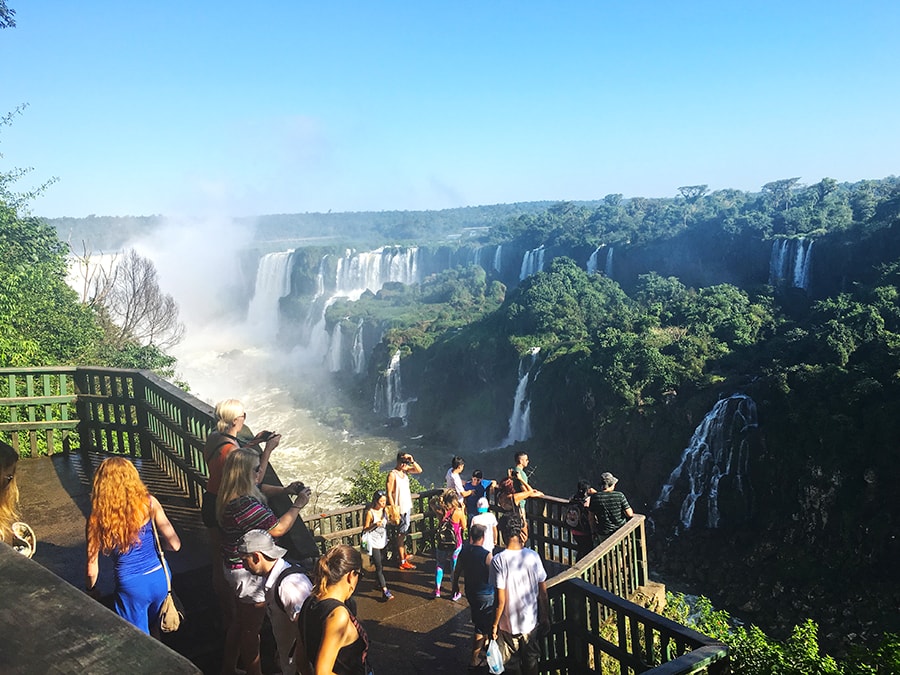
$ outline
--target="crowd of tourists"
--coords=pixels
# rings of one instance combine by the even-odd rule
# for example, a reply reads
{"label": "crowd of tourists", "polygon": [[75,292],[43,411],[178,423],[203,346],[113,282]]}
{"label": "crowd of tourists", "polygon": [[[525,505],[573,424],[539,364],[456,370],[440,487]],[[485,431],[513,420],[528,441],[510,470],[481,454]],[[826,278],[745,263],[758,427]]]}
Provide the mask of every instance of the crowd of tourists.
{"label": "crowd of tourists", "polygon": [[[209,535],[213,586],[219,601],[225,638],[221,672],[261,674],[260,631],[268,613],[282,673],[370,675],[369,640],[352,597],[365,571],[360,550],[340,543],[322,555],[299,515],[310,499],[310,489],[298,480],[284,487],[263,482],[270,456],[281,436],[266,430],[252,436],[243,429],[248,415],[239,400],[228,399],[216,405],[217,428],[208,436],[203,452],[210,473],[201,511]],[[441,598],[447,580],[453,602],[467,598],[474,630],[468,671],[486,673],[489,650],[508,667],[527,675],[538,672],[539,638],[550,628],[545,568],[538,554],[529,547],[525,502],[544,494],[531,485],[528,454],[519,451],[502,481],[486,479],[478,468],[463,483],[464,458],[453,457],[445,477],[445,488],[428,502],[435,523],[433,599]],[[149,493],[132,462],[122,457],[105,458],[94,473],[90,515],[86,527],[87,550],[86,589],[97,595],[100,554],[113,558],[115,574],[114,611],[139,629],[159,637],[159,612],[169,593],[171,574],[163,551],[178,552],[182,543],[159,501]],[[362,538],[383,602],[395,599],[384,574],[388,551],[401,574],[417,569],[406,548],[414,508],[409,477],[423,471],[411,453],[400,451],[382,489],[375,491],[363,515]],[[581,480],[564,517],[582,557],[634,514],[611,473],[600,475],[600,490]],[[15,478],[17,453],[0,443],[0,540],[9,541],[18,493]],[[287,504],[276,516],[269,503],[277,498]]]}

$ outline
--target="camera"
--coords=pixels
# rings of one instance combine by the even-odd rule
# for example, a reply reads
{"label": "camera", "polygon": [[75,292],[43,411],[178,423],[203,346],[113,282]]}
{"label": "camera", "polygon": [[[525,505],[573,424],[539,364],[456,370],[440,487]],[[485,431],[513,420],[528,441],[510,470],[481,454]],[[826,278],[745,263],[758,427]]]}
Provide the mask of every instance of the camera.
{"label": "camera", "polygon": [[411,457],[407,457],[409,458],[404,459],[403,464],[407,466],[413,466],[415,462],[413,458]]}
{"label": "camera", "polygon": [[277,435],[274,432],[270,431],[263,431],[260,435],[260,441],[264,442],[270,440],[273,436]]}

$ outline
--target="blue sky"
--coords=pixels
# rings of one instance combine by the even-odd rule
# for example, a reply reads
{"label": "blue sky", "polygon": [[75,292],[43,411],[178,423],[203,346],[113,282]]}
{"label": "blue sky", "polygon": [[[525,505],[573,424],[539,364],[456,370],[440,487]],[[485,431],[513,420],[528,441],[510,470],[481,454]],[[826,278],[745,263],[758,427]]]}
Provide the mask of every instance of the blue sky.
{"label": "blue sky", "polygon": [[826,176],[845,182],[897,174],[900,157],[900,38],[900,2],[874,1],[685,2],[602,0],[590,2],[228,2],[6,0],[16,13],[17,28],[0,31],[0,113],[30,104],[12,126],[0,128],[0,169],[35,167],[20,190],[55,175],[60,180],[31,206],[37,215],[253,215],[290,212],[431,209],[521,201],[598,199],[609,193],[648,197],[675,196],[678,186],[697,184],[757,191],[767,181],[796,176],[811,184]]}

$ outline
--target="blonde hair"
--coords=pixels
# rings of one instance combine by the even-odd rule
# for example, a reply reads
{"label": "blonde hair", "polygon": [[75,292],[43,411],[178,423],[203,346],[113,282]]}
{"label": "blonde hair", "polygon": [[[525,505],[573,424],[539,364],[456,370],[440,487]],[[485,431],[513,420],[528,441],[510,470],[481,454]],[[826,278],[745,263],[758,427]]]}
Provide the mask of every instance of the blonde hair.
{"label": "blonde hair", "polygon": [[320,557],[316,566],[315,575],[314,594],[319,598],[323,597],[329,587],[339,582],[341,578],[349,572],[355,570],[362,571],[362,555],[356,548],[343,544],[338,544],[327,551],[324,555]]}
{"label": "blonde hair", "polygon": [[429,501],[429,505],[433,511],[443,517],[450,511],[459,508],[459,496],[455,489],[449,488],[445,488],[441,494],[433,496]]}
{"label": "blonde hair", "polygon": [[247,448],[239,448],[228,454],[223,467],[222,478],[217,495],[216,508],[217,519],[221,525],[225,508],[228,503],[240,497],[247,496],[252,496],[264,504],[268,502],[257,486],[257,469],[260,464],[261,456],[257,451]]}
{"label": "blonde hair", "polygon": [[150,516],[150,495],[133,464],[125,458],[113,457],[102,461],[94,476],[91,503],[92,508],[87,527],[87,545],[89,558],[100,552],[107,554],[115,552],[126,553],[139,541],[139,532]]}
{"label": "blonde hair", "polygon": [[[17,509],[19,498],[19,494],[16,477],[14,470],[19,459],[18,452],[6,443],[0,441],[0,484],[0,541],[12,543],[12,534],[11,525],[19,518]],[[10,471],[13,471],[11,480],[7,483],[6,478]]]}
{"label": "blonde hair", "polygon": [[216,425],[217,429],[220,433],[224,433],[233,423],[236,418],[244,414],[244,408],[241,402],[236,399],[226,399],[216,404],[215,411],[217,420]]}

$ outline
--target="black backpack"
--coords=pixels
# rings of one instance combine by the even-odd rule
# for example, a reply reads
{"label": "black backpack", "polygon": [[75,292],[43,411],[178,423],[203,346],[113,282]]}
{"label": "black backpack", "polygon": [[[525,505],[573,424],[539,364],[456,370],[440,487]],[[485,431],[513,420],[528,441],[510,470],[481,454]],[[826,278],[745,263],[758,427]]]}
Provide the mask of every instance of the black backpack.
{"label": "black backpack", "polygon": [[498,492],[496,502],[499,509],[505,512],[510,512],[514,510],[516,506],[514,498],[516,490],[513,478],[509,477],[500,482],[498,486]]}
{"label": "black backpack", "polygon": [[452,518],[452,510],[442,520],[438,526],[435,533],[436,546],[438,550],[447,551],[452,551],[456,549],[458,545],[456,533],[453,527]]}
{"label": "black backpack", "polygon": [[280,596],[280,586],[286,577],[293,574],[306,574],[306,570],[297,565],[289,563],[279,574],[273,585],[275,603],[281,611],[285,611],[285,608]]}
{"label": "black backpack", "polygon": [[583,532],[592,532],[591,521],[591,515],[581,500],[573,499],[568,505],[564,514],[564,523],[571,529]]}

